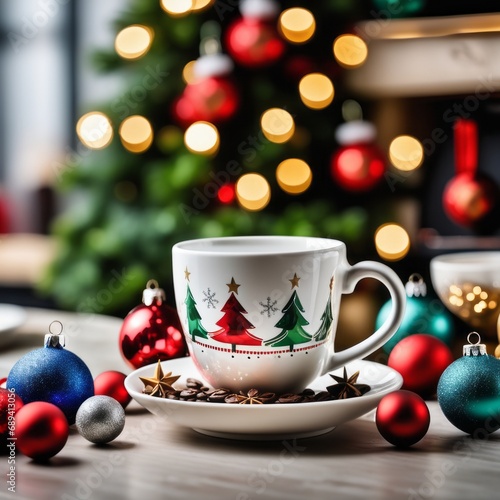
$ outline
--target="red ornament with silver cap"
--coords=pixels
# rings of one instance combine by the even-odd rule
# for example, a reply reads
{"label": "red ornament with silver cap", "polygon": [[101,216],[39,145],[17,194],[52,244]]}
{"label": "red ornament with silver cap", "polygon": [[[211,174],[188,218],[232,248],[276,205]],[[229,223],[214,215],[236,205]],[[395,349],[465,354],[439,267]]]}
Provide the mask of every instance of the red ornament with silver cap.
{"label": "red ornament with silver cap", "polygon": [[331,159],[331,174],[336,183],[345,190],[356,192],[363,192],[374,188],[383,177],[386,170],[385,156],[375,143],[376,133],[375,126],[369,122],[358,119],[341,124],[336,130],[335,137],[341,147],[334,153]]}
{"label": "red ornament with silver cap", "polygon": [[271,65],[281,58],[285,50],[285,43],[280,37],[276,28],[275,21],[280,11],[279,5],[273,0],[241,0],[240,5],[240,10],[242,17],[234,21],[227,30],[225,38],[225,44],[227,51],[238,64],[251,68],[257,68]]}
{"label": "red ornament with silver cap", "polygon": [[143,304],[139,305],[129,312],[123,322],[119,336],[119,344],[122,355],[127,363],[134,368],[138,368],[156,362],[186,356],[186,347],[181,325],[176,310],[165,303],[165,293],[155,280],[149,280],[143,293]]}
{"label": "red ornament with silver cap", "polygon": [[181,96],[174,102],[173,111],[174,116],[181,125],[186,127],[197,121],[207,121],[217,124],[231,119],[238,110],[240,97],[236,86],[230,77],[234,66],[231,58],[221,52],[220,35],[220,26],[214,22],[207,22],[202,26],[201,33],[200,56],[196,61],[193,69],[194,81],[188,83]]}

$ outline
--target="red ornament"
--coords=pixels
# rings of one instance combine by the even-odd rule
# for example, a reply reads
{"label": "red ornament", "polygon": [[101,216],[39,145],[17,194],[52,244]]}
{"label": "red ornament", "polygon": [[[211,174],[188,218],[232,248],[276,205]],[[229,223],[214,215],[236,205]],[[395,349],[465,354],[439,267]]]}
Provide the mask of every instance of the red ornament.
{"label": "red ornament", "polygon": [[500,194],[498,187],[493,180],[483,174],[478,173],[478,137],[477,124],[471,120],[461,119],[456,122],[454,130],[455,152],[455,166],[457,175],[446,185],[443,195],[443,207],[449,218],[459,225],[479,230],[483,227],[491,231],[492,227],[487,218],[493,215],[494,211],[500,207],[498,201]]}
{"label": "red ornament", "polygon": [[[14,393],[16,392],[11,392],[4,388],[0,388],[0,444],[3,448],[6,445],[8,437],[15,437],[9,435],[9,422],[13,424],[13,418],[16,413],[23,405],[21,398]],[[11,425],[11,429],[15,429],[15,425]]]}
{"label": "red ornament", "polygon": [[376,411],[376,422],[377,428],[381,435],[390,443],[399,447],[408,447],[418,442],[424,437],[428,430],[430,423],[430,415],[429,410],[424,400],[419,396],[412,392],[404,390],[399,390],[385,396],[380,402]]}
{"label": "red ornament", "polygon": [[230,119],[234,116],[239,106],[239,94],[237,89],[233,82],[229,79],[221,77],[209,77],[192,84],[188,84],[180,98],[174,104],[174,116],[182,125],[187,126],[196,121],[206,121],[215,123],[219,123]]}
{"label": "red ornament", "polygon": [[388,361],[389,366],[399,372],[402,376],[404,381],[403,388],[415,392],[425,398],[430,397],[436,393],[437,385],[440,377],[443,372],[454,360],[453,356],[447,345],[436,337],[426,334],[413,334],[398,342],[391,352]]}
{"label": "red ornament", "polygon": [[95,395],[103,395],[111,397],[120,403],[124,409],[130,402],[131,398],[124,386],[124,382],[126,375],[117,371],[105,371],[96,377],[94,381],[94,391]]}
{"label": "red ornament", "polygon": [[385,170],[385,157],[375,143],[376,129],[371,123],[360,120],[354,120],[343,124],[338,127],[335,134],[337,142],[342,146],[335,152],[331,160],[331,172],[333,179],[345,190],[362,192],[374,188],[384,176]]}
{"label": "red ornament", "polygon": [[334,155],[331,161],[331,170],[334,180],[343,188],[350,191],[366,191],[374,188],[383,177],[385,170],[385,161],[382,153],[377,146],[370,144],[356,144],[340,148]]}
{"label": "red ornament", "polygon": [[253,68],[258,68],[271,65],[281,58],[285,49],[285,44],[280,37],[274,24],[268,21],[251,17],[243,17],[233,22],[227,30],[225,39],[227,51],[237,63],[243,66]]}
{"label": "red ornament", "polygon": [[123,322],[119,337],[120,348],[124,359],[135,369],[155,362],[186,356],[186,346],[179,318],[176,310],[165,304],[165,292],[158,287],[158,283],[151,279],[143,293],[143,303],[130,311]]}
{"label": "red ornament", "polygon": [[458,224],[468,227],[473,227],[481,223],[496,207],[498,203],[498,189],[493,180],[483,174],[462,173],[455,177],[446,185],[443,196],[443,205],[448,217]]}
{"label": "red ornament", "polygon": [[68,437],[69,429],[68,422],[63,412],[53,404],[45,402],[33,402],[23,406],[16,414],[16,427],[15,432],[17,440],[16,445],[20,452],[29,457],[36,460],[45,460],[57,454],[65,445]]}

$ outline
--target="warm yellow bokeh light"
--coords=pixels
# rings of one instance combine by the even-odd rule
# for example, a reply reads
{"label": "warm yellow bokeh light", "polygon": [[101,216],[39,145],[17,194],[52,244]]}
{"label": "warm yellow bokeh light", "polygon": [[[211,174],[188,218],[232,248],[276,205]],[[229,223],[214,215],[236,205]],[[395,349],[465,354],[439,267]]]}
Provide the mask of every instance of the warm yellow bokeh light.
{"label": "warm yellow bokeh light", "polygon": [[126,59],[137,59],[145,55],[151,46],[153,38],[153,31],[147,27],[139,25],[132,25],[120,31],[115,38],[115,50],[120,56]]}
{"label": "warm yellow bokeh light", "polygon": [[376,230],[375,237],[375,243],[376,249],[380,257],[389,261],[396,261],[401,259],[406,256],[410,248],[410,239],[406,230],[400,225],[393,223],[389,223],[381,226]]}
{"label": "warm yellow bokeh light", "polygon": [[215,126],[211,123],[203,121],[198,121],[189,126],[185,132],[184,137],[184,142],[189,151],[193,153],[210,156],[215,154],[218,150],[220,142],[219,132]]}
{"label": "warm yellow bokeh light", "polygon": [[293,118],[290,113],[283,109],[279,108],[271,108],[264,112],[261,117],[261,124],[262,132],[269,141],[276,143],[283,143],[288,141],[293,136],[295,129],[295,124]]}
{"label": "warm yellow bokeh light", "polygon": [[308,41],[314,34],[316,28],[316,24],[314,16],[309,10],[302,8],[291,8],[284,11],[280,16],[279,23],[279,27],[282,34],[288,41],[298,44]]}
{"label": "warm yellow bokeh light", "polygon": [[295,158],[287,159],[280,163],[276,171],[276,178],[279,185],[284,191],[290,194],[300,194],[307,190],[311,184],[312,180],[312,172],[308,164],[303,160]]}
{"label": "warm yellow bokeh light", "polygon": [[163,10],[173,17],[181,17],[186,15],[190,13],[193,9],[195,1],[193,0],[160,0],[160,4]]}
{"label": "warm yellow bokeh light", "polygon": [[215,1],[216,0],[193,0],[192,11],[193,12],[199,12],[211,6]]}
{"label": "warm yellow bokeh light", "polygon": [[110,119],[104,114],[100,112],[89,112],[81,117],[78,121],[76,127],[77,134],[81,142],[87,147],[91,149],[101,149],[109,145],[113,137],[113,131]]}
{"label": "warm yellow bokeh light", "polygon": [[194,84],[197,80],[196,76],[195,75],[195,70],[196,60],[192,60],[185,65],[183,69],[182,74],[183,79],[186,84]]}
{"label": "warm yellow bokeh light", "polygon": [[368,48],[363,39],[355,35],[345,34],[336,38],[333,45],[333,53],[338,63],[344,67],[349,68],[353,68],[358,67],[364,63],[368,55]]}
{"label": "warm yellow bokeh light", "polygon": [[269,183],[262,175],[254,173],[249,173],[240,177],[236,184],[236,191],[237,199],[240,205],[247,210],[252,211],[259,211],[266,207],[270,200],[271,196],[271,191]]}
{"label": "warm yellow bokeh light", "polygon": [[410,171],[416,169],[422,165],[424,158],[424,152],[423,145],[414,137],[407,135],[402,135],[395,138],[391,143],[389,147],[389,157],[392,164],[398,169],[404,171]]}
{"label": "warm yellow bokeh light", "polygon": [[334,88],[330,79],[326,76],[320,73],[311,73],[302,78],[299,84],[299,91],[302,102],[308,107],[312,109],[322,109],[328,106],[332,102],[334,95]]}
{"label": "warm yellow bokeh light", "polygon": [[119,131],[120,138],[123,145],[128,151],[135,153],[141,153],[147,150],[150,146],[153,140],[153,130],[151,124],[144,116],[135,115],[127,118],[121,123]]}

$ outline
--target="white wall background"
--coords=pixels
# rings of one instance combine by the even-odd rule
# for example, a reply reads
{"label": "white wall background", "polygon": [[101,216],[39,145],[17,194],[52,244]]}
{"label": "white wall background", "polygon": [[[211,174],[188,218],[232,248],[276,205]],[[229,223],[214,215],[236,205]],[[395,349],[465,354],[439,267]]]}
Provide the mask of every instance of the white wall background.
{"label": "white wall background", "polygon": [[[53,181],[55,165],[63,160],[70,150],[72,133],[70,111],[70,92],[68,74],[68,53],[65,44],[64,32],[69,16],[69,2],[75,0],[22,0],[2,2],[1,22],[7,38],[2,47],[0,63],[0,74],[1,88],[4,159],[2,182],[10,201],[13,231],[18,232],[34,231],[34,192],[40,186]],[[119,83],[116,79],[94,75],[89,64],[89,53],[96,47],[113,47],[114,34],[111,30],[111,22],[128,3],[121,0],[79,0],[78,5],[78,53],[73,56],[77,58],[77,93],[79,100],[78,108],[83,109],[85,103],[105,101],[116,92]]]}

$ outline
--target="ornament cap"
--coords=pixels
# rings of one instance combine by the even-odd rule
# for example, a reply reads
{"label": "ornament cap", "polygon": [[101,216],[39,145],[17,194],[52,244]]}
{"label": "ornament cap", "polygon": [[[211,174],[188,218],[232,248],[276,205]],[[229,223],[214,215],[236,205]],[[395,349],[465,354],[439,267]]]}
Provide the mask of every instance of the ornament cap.
{"label": "ornament cap", "polygon": [[146,306],[151,306],[155,301],[158,306],[159,305],[166,300],[166,296],[164,291],[159,285],[157,281],[152,279],[147,282],[146,287],[143,292],[142,301]]}
{"label": "ornament cap", "polygon": [[[481,339],[480,335],[476,332],[472,332],[467,335],[467,340],[469,344],[463,346],[463,356],[481,356],[487,354],[486,345],[480,343]],[[474,344],[471,340],[473,335],[477,336],[477,340]]]}
{"label": "ornament cap", "polygon": [[374,142],[376,138],[376,128],[372,123],[357,119],[355,120],[349,121],[338,126],[335,132],[335,140],[342,146],[347,146],[355,144],[368,144]]}
{"label": "ornament cap", "polygon": [[405,286],[406,293],[408,297],[421,297],[419,296],[425,297],[427,294],[427,287],[421,275],[417,273],[413,273],[409,278],[409,279]]}
{"label": "ornament cap", "polygon": [[[56,320],[51,322],[49,326],[49,333],[45,335],[44,342],[45,347],[65,347],[65,337],[62,333],[63,329],[63,325],[60,321]],[[52,325],[59,325],[60,329],[57,333],[51,330],[55,327]]]}

